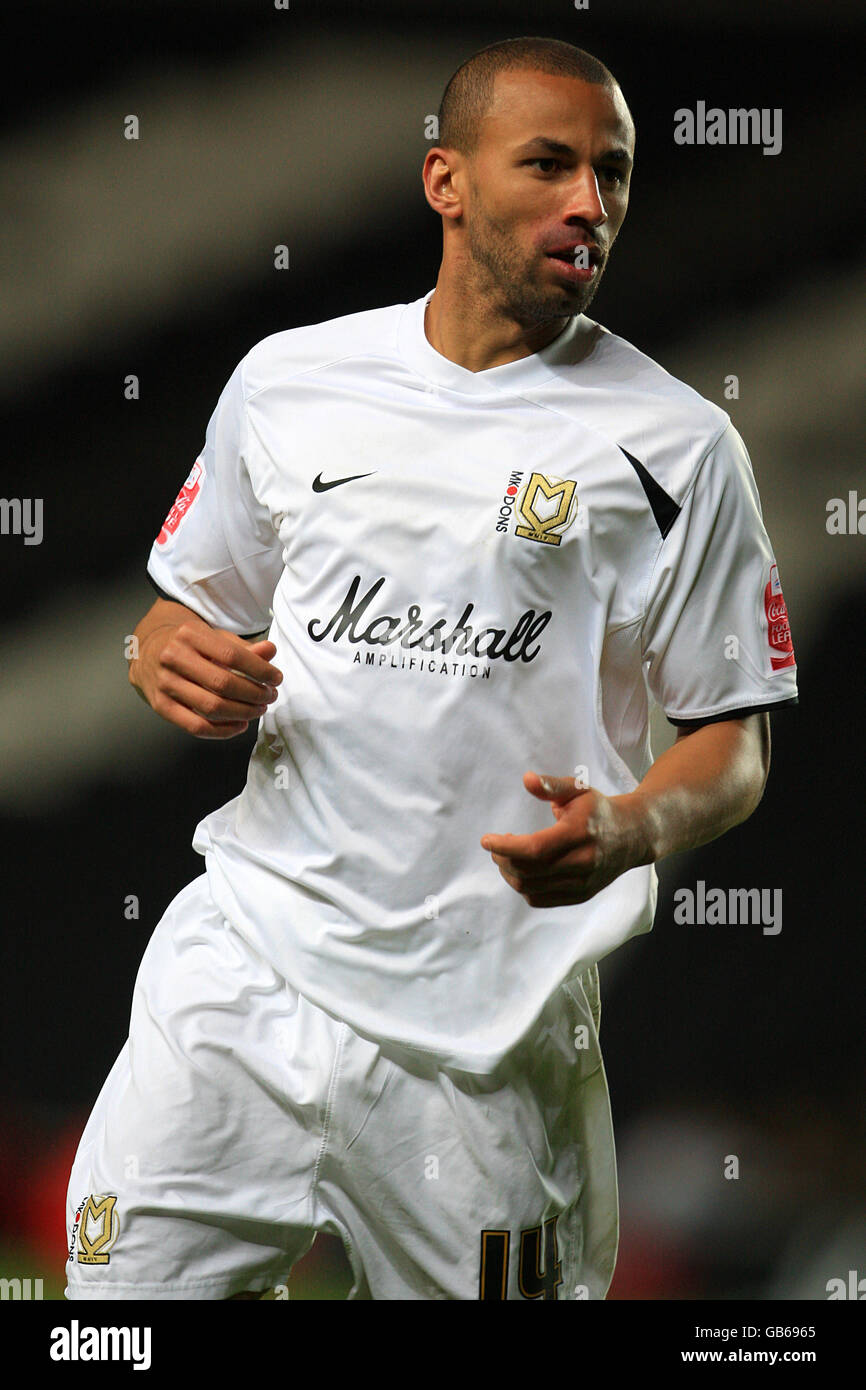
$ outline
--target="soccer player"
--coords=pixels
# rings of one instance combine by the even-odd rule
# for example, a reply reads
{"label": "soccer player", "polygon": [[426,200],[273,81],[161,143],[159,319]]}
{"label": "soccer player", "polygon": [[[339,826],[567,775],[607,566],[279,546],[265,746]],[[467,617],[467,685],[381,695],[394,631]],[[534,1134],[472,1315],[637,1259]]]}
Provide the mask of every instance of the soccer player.
{"label": "soccer player", "polygon": [[[770,709],[797,703],[796,672],[779,579],[746,449],[726,414],[586,315],[627,212],[635,127],[618,83],[597,59],[561,41],[531,38],[499,42],[468,59],[448,83],[423,173],[426,198],[443,223],[443,256],[435,288],[419,299],[272,335],[249,351],[221,393],[202,452],[152,547],[147,571],[161,595],[139,625],[129,680],[156,713],[197,738],[229,738],[259,721],[245,787],[194,832],[206,869],[169,904],[143,955],[127,1039],[89,1118],[70,1177],[68,1297],[76,1299],[267,1297],[323,1230],[342,1237],[354,1274],[351,1298],[468,1300],[604,1298],[614,1269],[619,1228],[614,1144],[599,1034],[598,960],[653,923],[657,860],[713,839],[752,814],[768,777]],[[676,743],[653,762],[647,734],[652,700],[677,727]]]}

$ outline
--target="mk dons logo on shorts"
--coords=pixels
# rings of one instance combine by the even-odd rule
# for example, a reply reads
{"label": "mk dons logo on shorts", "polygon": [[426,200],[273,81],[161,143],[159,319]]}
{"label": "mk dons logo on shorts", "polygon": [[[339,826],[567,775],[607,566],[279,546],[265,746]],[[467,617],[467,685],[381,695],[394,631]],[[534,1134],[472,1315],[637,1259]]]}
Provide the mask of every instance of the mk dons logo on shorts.
{"label": "mk dons logo on shorts", "polygon": [[88,1195],[76,1219],[77,1233],[77,1257],[79,1264],[109,1264],[110,1257],[109,1252],[119,1236],[119,1217],[116,1210],[117,1196],[112,1194]]}
{"label": "mk dons logo on shorts", "polygon": [[515,535],[544,544],[560,545],[562,533],[573,523],[576,509],[576,481],[547,478],[539,473],[533,472],[517,500],[516,511],[524,524],[515,526]]}

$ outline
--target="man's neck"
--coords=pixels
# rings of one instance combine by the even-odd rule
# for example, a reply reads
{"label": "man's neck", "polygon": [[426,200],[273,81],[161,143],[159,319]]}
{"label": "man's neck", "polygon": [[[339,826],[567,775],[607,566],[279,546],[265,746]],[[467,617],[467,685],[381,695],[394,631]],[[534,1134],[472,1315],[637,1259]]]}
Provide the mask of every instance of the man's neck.
{"label": "man's neck", "polygon": [[471,372],[475,373],[529,356],[539,351],[562,333],[569,322],[568,317],[554,319],[529,329],[499,315],[493,310],[473,312],[472,307],[458,293],[450,293],[438,283],[425,309],[424,329],[428,342],[442,356]]}

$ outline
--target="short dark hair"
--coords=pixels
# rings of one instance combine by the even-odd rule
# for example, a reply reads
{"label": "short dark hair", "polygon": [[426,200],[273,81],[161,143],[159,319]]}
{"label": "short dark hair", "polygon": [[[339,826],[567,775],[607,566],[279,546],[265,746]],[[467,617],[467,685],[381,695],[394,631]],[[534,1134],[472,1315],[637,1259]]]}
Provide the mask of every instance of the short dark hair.
{"label": "short dark hair", "polygon": [[458,68],[447,83],[438,112],[438,144],[471,156],[477,147],[482,121],[492,102],[496,75],[501,72],[523,69],[576,78],[612,89],[619,85],[604,64],[587,52],[565,41],[542,37],[523,37],[501,41],[479,50]]}

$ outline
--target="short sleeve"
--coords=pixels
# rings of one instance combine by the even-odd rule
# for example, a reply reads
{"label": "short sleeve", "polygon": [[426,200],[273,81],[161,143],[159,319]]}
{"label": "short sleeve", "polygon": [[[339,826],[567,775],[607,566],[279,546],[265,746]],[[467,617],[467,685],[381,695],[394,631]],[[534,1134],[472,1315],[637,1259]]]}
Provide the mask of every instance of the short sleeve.
{"label": "short sleeve", "polygon": [[255,495],[249,472],[249,445],[241,363],[228,381],[207,427],[205,444],[152,546],[147,564],[147,573],[158,592],[189,607],[210,624],[246,636],[269,630],[273,595],[283,567],[282,546],[266,506]]}
{"label": "short sleeve", "polygon": [[672,723],[683,724],[744,715],[797,703],[796,666],[787,613],[774,553],[763,523],[759,495],[746,447],[730,423],[700,464],[692,487],[661,545],[649,584],[642,631],[642,656],[649,691]]}

